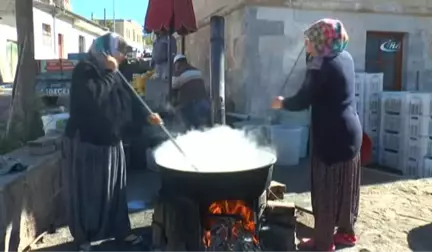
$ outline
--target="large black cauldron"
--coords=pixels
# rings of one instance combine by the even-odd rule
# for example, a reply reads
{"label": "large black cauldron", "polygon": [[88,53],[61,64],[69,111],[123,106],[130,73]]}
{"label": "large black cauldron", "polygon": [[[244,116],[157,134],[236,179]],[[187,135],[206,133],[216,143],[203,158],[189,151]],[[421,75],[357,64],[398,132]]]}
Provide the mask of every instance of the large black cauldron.
{"label": "large black cauldron", "polygon": [[163,193],[186,196],[200,201],[231,200],[256,199],[267,189],[271,181],[274,161],[264,167],[254,168],[248,170],[231,172],[210,173],[176,170],[159,165],[161,176]]}

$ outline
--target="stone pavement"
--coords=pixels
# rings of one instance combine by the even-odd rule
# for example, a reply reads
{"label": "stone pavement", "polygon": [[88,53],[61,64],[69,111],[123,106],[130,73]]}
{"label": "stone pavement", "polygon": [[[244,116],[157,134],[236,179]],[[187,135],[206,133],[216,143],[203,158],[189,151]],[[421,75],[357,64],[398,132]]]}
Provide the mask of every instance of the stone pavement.
{"label": "stone pavement", "polygon": [[[146,239],[144,246],[135,248],[124,246],[117,244],[112,241],[103,242],[95,245],[95,250],[100,251],[116,251],[121,250],[128,251],[149,250],[151,229],[148,227],[151,223],[152,211],[151,203],[157,192],[160,184],[158,173],[141,170],[129,171],[128,182],[129,205],[131,211],[130,216],[135,233],[143,235]],[[310,202],[309,197],[305,197],[309,187],[308,162],[304,159],[299,166],[291,167],[275,167],[273,179],[285,183],[287,186],[286,200],[293,201],[305,207],[310,207]],[[58,229],[56,233],[47,235],[44,237],[43,241],[35,246],[35,250],[44,251],[73,251],[74,247],[67,228],[64,226]],[[389,183],[401,179],[401,177],[369,169],[363,169],[363,185]]]}

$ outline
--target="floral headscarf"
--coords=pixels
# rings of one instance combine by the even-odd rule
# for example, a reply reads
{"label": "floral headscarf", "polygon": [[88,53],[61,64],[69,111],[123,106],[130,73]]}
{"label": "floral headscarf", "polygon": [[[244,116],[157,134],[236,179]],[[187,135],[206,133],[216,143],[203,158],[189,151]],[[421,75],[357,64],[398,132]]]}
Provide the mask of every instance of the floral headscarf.
{"label": "floral headscarf", "polygon": [[322,19],[315,22],[308,28],[305,30],[304,34],[306,37],[312,44],[318,56],[328,56],[337,54],[343,51],[347,47],[348,41],[348,35],[341,21],[335,19],[325,18],[327,19]]}

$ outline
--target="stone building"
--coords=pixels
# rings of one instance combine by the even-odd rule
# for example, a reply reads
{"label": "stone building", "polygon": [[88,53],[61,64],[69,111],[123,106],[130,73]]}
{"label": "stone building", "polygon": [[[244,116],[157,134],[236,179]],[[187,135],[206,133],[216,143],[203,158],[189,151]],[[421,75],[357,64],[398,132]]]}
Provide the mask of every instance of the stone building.
{"label": "stone building", "polygon": [[[304,43],[303,30],[313,21],[327,17],[340,19],[345,25],[350,37],[348,51],[354,56],[356,71],[377,72],[384,72],[385,90],[432,90],[432,63],[431,59],[432,19],[432,0],[417,1],[395,0],[391,1],[381,0],[366,0],[360,1],[345,0],[193,0],[199,31],[186,37],[186,53],[191,62],[202,70],[209,77],[210,28],[209,23],[211,15],[225,16],[226,70],[226,82],[227,96],[235,105],[236,112],[250,113],[257,115],[265,115],[270,105],[271,98],[280,93],[288,74],[301,50]],[[295,94],[301,84],[305,69],[305,61],[304,57],[295,68],[293,76],[281,94],[288,96]]]}

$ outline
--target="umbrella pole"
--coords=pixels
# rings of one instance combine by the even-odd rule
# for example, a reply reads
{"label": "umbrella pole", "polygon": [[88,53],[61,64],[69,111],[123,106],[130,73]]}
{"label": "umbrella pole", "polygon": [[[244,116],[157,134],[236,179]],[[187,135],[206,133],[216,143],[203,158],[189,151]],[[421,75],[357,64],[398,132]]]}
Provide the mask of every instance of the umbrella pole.
{"label": "umbrella pole", "polygon": [[181,43],[182,41],[181,46],[181,51],[184,56],[185,54],[185,45],[186,47],[185,42],[185,36],[182,36]]}

